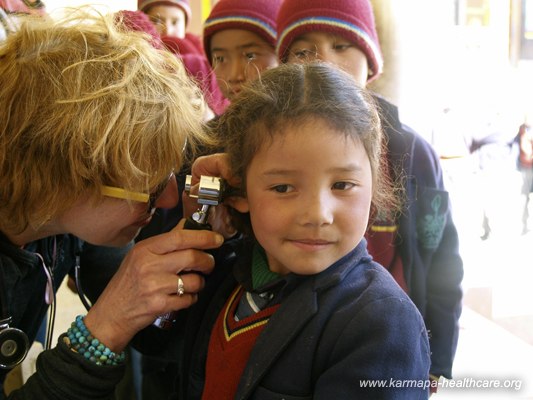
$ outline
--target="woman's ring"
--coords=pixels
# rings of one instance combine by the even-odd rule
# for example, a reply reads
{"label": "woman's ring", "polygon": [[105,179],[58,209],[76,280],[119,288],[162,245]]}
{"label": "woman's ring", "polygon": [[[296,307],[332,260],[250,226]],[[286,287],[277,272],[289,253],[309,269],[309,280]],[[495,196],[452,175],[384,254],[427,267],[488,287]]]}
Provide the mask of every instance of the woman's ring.
{"label": "woman's ring", "polygon": [[177,295],[180,297],[184,295],[185,292],[184,283],[182,279],[179,275],[177,275],[178,279],[177,291]]}

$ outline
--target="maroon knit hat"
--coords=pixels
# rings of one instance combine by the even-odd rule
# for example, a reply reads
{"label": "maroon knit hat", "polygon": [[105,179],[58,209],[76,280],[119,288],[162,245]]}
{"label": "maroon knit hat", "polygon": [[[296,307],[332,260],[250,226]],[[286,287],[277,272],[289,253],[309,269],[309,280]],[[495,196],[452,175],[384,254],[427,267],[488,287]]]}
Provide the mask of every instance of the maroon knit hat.
{"label": "maroon knit hat", "polygon": [[204,50],[210,63],[212,61],[210,51],[210,42],[213,35],[219,31],[229,29],[240,29],[250,31],[258,35],[274,47],[276,46],[276,17],[281,4],[283,0],[219,0],[214,7],[204,24],[203,34],[204,40]]}
{"label": "maroon knit hat", "polygon": [[124,28],[134,31],[142,32],[146,33],[152,37],[151,43],[155,48],[159,49],[163,49],[165,47],[162,44],[160,36],[156,28],[147,15],[140,11],[120,10],[115,14],[115,18],[116,22],[122,24]]}
{"label": "maroon knit hat", "polygon": [[182,9],[186,16],[186,23],[188,24],[191,19],[192,12],[190,5],[189,0],[138,0],[138,10],[145,12],[147,12],[150,7],[158,5],[176,6]]}
{"label": "maroon knit hat", "polygon": [[311,32],[328,32],[339,35],[355,44],[365,53],[369,67],[368,82],[374,79],[382,72],[383,60],[375,25],[373,10],[369,0],[285,0],[280,8],[277,20],[277,32],[278,36],[277,51],[279,59],[286,62],[288,48],[297,37],[303,34]]}

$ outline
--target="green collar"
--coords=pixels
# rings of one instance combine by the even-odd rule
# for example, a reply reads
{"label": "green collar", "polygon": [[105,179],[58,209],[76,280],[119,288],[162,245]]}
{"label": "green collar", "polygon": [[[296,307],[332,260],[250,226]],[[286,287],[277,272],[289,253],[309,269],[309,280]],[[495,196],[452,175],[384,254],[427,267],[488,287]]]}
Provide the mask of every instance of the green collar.
{"label": "green collar", "polygon": [[269,270],[268,263],[264,249],[259,245],[255,244],[253,249],[252,260],[252,281],[253,289],[255,290],[262,287],[268,283],[278,278],[280,275]]}

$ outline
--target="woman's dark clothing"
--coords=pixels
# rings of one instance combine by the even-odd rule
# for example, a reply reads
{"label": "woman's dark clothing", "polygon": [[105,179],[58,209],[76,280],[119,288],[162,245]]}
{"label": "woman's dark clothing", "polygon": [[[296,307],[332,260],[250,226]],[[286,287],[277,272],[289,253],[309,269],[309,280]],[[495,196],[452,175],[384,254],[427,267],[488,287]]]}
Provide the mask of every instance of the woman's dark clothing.
{"label": "woman's dark clothing", "polygon": [[[31,345],[48,309],[48,305],[45,301],[45,289],[47,281],[41,259],[35,253],[41,254],[46,266],[52,273],[54,293],[56,292],[67,274],[76,264],[76,257],[79,256],[80,266],[89,272],[93,264],[102,270],[116,271],[129,247],[115,248],[90,245],[71,235],[61,235],[32,242],[21,248],[10,243],[4,235],[0,234],[0,267],[3,273],[4,287],[0,288],[8,315],[12,317],[11,327],[17,328],[25,332]],[[105,399],[111,394],[123,373],[123,367],[100,367],[69,350],[60,338],[58,347],[40,354],[38,361],[38,370],[23,388],[12,393],[7,399],[37,399],[41,400],[56,399]],[[3,398],[3,382],[8,371],[0,368],[0,399]],[[55,364],[59,360],[65,360],[66,364],[62,362]],[[95,393],[91,398],[90,393]]]}

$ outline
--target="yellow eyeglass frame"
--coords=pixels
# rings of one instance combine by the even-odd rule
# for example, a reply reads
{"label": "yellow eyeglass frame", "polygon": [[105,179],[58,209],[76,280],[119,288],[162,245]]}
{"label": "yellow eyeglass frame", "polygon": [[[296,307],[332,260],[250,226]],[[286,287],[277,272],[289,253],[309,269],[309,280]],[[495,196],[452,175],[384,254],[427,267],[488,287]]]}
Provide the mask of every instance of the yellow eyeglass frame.
{"label": "yellow eyeglass frame", "polygon": [[153,192],[149,194],[140,192],[131,191],[121,188],[110,186],[103,185],[101,189],[101,192],[104,196],[121,199],[130,200],[134,201],[148,204],[148,212],[151,212],[151,210],[155,209],[155,204],[157,200],[162,194],[170,181],[174,176],[174,172],[172,171],[167,178],[162,182],[156,188]]}
{"label": "yellow eyeglass frame", "polygon": [[121,188],[109,186],[102,186],[101,192],[104,196],[121,199],[137,201],[137,202],[148,203],[150,198],[150,195],[146,193],[136,192],[126,190]]}

